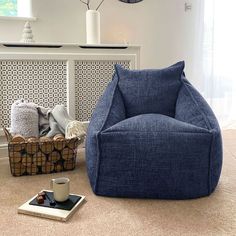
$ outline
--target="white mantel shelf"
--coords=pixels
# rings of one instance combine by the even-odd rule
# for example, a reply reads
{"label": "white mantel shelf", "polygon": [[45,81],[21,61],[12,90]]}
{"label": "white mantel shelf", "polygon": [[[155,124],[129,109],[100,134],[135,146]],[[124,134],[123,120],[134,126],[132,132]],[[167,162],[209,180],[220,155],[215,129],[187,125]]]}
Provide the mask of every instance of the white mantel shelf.
{"label": "white mantel shelf", "polygon": [[47,42],[36,42],[32,43],[14,42],[0,42],[0,46],[5,47],[15,47],[15,48],[19,47],[28,48],[26,47],[33,48],[52,48],[71,47],[76,47],[90,49],[120,49],[133,48],[137,48],[141,47],[139,45],[125,44],[86,44],[68,43],[63,43],[55,42],[57,43]]}
{"label": "white mantel shelf", "polygon": [[25,43],[19,42],[6,42],[2,41],[4,42],[0,42],[0,60],[3,59],[26,59],[31,57],[33,60],[34,54],[39,60],[43,59],[46,54],[52,59],[56,59],[56,57],[66,60],[74,59],[74,57],[79,57],[84,56],[90,59],[94,56],[100,55],[104,60],[109,58],[109,57],[121,55],[128,56],[135,56],[135,67],[139,68],[140,54],[140,45],[124,44],[104,44],[94,45],[74,43],[46,42]]}

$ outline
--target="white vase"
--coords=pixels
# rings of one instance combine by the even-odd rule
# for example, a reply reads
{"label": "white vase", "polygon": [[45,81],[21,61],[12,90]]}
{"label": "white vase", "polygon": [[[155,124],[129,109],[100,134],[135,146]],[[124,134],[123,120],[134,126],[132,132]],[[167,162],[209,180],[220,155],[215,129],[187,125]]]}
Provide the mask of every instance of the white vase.
{"label": "white vase", "polygon": [[86,15],[86,34],[87,44],[100,44],[100,13],[96,10],[87,10]]}

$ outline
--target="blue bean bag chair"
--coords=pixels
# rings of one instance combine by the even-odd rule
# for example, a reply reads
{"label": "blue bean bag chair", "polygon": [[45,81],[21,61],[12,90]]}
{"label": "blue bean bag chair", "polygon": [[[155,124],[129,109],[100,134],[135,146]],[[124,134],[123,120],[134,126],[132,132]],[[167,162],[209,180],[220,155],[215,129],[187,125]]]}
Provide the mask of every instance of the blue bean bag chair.
{"label": "blue bean bag chair", "polygon": [[210,195],[216,187],[220,176],[222,164],[222,143],[220,129],[216,118],[208,104],[193,86],[186,80],[184,72],[184,62],[180,62],[167,68],[159,70],[127,70],[118,65],[115,66],[116,73],[98,102],[91,119],[88,129],[86,144],[86,163],[91,186],[95,194],[99,195],[117,197],[152,198],[165,199],[191,199]]}

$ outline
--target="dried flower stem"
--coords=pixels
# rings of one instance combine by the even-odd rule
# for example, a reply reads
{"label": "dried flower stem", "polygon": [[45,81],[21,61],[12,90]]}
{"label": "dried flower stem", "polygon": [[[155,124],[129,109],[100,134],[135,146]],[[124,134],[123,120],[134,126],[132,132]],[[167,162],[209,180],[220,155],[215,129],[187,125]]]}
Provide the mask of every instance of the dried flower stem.
{"label": "dried flower stem", "polygon": [[79,0],[86,5],[88,10],[90,9],[90,5],[88,4],[90,4],[90,0],[87,0],[86,2],[82,0]]}
{"label": "dried flower stem", "polygon": [[[87,1],[83,0],[80,0],[82,3],[86,5],[88,10],[90,10],[90,0],[85,0]],[[105,0],[102,0],[97,7],[96,10],[97,11],[101,6]]]}
{"label": "dried flower stem", "polygon": [[98,10],[105,0],[102,0],[96,9],[97,10]]}

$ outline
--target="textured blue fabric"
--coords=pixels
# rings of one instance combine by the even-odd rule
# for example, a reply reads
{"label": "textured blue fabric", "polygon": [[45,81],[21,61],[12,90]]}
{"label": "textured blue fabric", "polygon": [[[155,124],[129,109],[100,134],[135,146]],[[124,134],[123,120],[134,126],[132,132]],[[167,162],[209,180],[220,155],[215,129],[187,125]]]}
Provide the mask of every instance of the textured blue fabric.
{"label": "textured blue fabric", "polygon": [[99,100],[96,108],[93,113],[88,129],[86,141],[86,145],[87,169],[91,185],[95,190],[97,171],[99,163],[99,145],[98,141],[99,137],[99,133],[104,129],[115,124],[120,121],[125,120],[125,110],[123,101],[120,93],[117,87],[117,79],[110,82],[103,95]]}
{"label": "textured blue fabric", "polygon": [[184,62],[179,62],[167,68],[159,70],[127,70],[116,64],[116,72],[118,76],[119,80],[118,86],[123,96],[126,110],[127,117],[131,117],[136,115],[150,113],[158,113],[169,116],[174,117],[175,111],[175,104],[179,89],[181,85],[181,76],[183,73],[184,66]]}
{"label": "textured blue fabric", "polygon": [[210,131],[212,135],[211,152],[209,158],[209,193],[213,192],[216,187],[220,177],[222,165],[222,156],[223,156],[221,131],[217,120],[212,110],[208,104],[196,89],[183,77],[183,81],[176,104],[176,113],[175,118],[182,121],[201,127],[206,128]]}
{"label": "textured blue fabric", "polygon": [[203,133],[208,132],[208,130],[203,128],[180,121],[171,117],[166,116],[161,114],[142,114],[144,115],[133,116],[135,117],[128,118],[104,130],[104,132],[119,132],[123,131],[124,132],[128,131],[131,132],[194,132]]}
{"label": "textured blue fabric", "polygon": [[[222,163],[222,146],[220,129],[217,121],[211,109],[203,98],[184,77],[181,71],[180,84],[174,101],[170,94],[166,93],[166,99],[172,102],[165,101],[165,106],[174,104],[174,109],[169,116],[165,114],[167,110],[155,112],[148,110],[132,116],[128,115],[126,99],[129,92],[120,87],[121,77],[115,76],[106,89],[102,97],[98,102],[91,119],[86,140],[86,158],[88,174],[93,191],[98,195],[121,197],[158,198],[165,199],[188,199],[206,196],[213,192],[219,180]],[[169,79],[162,81],[161,88],[166,89],[169,85]],[[140,86],[139,79],[136,81],[134,76],[132,86]],[[147,108],[154,104],[151,98],[150,103]]]}

